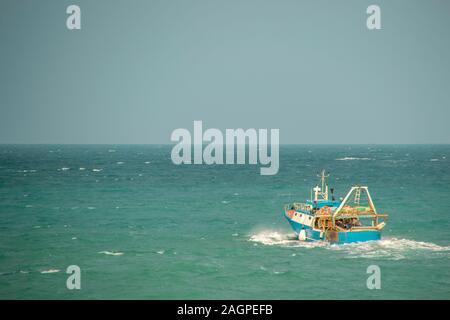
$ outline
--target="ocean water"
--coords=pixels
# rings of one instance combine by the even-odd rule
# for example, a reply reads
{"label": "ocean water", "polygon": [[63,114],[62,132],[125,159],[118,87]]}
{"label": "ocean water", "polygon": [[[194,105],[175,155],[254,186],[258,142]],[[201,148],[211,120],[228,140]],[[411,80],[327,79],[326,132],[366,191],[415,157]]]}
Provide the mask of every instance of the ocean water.
{"label": "ocean water", "polygon": [[[450,145],[386,146],[382,145],[324,146],[280,146],[280,172],[274,176],[261,176],[256,165],[173,165],[170,159],[171,146],[105,145],[0,145],[0,299],[13,299],[304,299],[450,299]],[[352,184],[368,184],[378,211],[390,213],[390,217],[381,241],[343,245],[298,242],[283,215],[283,204],[294,201],[302,201],[309,197],[310,187],[316,184],[318,171],[324,167],[331,172],[330,183],[338,196],[344,196]],[[81,269],[81,290],[67,290],[68,265],[78,265]],[[381,290],[369,290],[366,285],[369,265],[379,265],[381,272]]]}

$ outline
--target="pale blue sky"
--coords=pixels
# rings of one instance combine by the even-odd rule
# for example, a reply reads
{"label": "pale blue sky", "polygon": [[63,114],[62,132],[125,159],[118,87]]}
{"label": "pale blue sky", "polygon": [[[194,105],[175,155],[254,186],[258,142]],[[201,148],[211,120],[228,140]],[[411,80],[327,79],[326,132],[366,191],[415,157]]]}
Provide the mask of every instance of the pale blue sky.
{"label": "pale blue sky", "polygon": [[[205,128],[279,128],[281,143],[450,143],[450,1],[400,0],[381,1],[307,0],[240,0],[60,1],[29,1],[1,0],[0,8],[0,143],[170,143],[170,133],[177,128],[193,128],[193,120],[202,120]],[[82,13],[82,31],[66,30],[66,7],[70,4],[80,5]],[[366,7],[371,4],[379,4],[382,14],[382,30],[370,31],[366,28]]]}

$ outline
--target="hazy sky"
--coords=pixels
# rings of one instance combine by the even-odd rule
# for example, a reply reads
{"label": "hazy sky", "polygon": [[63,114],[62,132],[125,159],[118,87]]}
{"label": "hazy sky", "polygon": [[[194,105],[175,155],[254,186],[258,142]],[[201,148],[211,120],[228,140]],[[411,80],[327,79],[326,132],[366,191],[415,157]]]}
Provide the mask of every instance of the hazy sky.
{"label": "hazy sky", "polygon": [[[450,143],[450,1],[408,0],[399,1],[331,0],[216,0],[48,1],[1,0],[0,8],[0,143],[170,143],[171,132],[178,127],[193,130],[193,120],[202,120],[206,128],[279,128],[281,143]],[[77,3],[81,8],[82,29],[74,31],[66,29],[66,6]],[[366,26],[366,9],[371,3],[381,6],[382,30],[369,31]]]}

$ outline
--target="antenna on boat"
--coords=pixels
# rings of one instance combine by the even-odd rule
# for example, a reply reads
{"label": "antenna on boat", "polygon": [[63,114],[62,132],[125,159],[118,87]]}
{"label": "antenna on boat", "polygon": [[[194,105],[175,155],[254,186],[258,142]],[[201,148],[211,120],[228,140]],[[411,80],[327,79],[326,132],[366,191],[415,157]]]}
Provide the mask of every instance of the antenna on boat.
{"label": "antenna on boat", "polygon": [[326,173],[324,169],[323,168],[320,175],[317,176],[321,178],[321,188],[317,185],[313,190],[315,194],[314,200],[318,201],[318,196],[320,195],[324,200],[328,200],[328,187],[327,178],[329,177],[329,173]]}

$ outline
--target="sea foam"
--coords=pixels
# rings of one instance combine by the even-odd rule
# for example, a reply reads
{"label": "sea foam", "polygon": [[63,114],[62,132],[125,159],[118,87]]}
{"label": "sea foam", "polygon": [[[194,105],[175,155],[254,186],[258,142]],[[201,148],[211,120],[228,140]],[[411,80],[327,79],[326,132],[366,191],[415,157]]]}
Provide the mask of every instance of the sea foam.
{"label": "sea foam", "polygon": [[296,239],[295,234],[291,233],[285,234],[275,231],[270,231],[266,230],[257,233],[250,236],[249,241],[269,246],[313,248],[318,247],[333,251],[346,253],[348,258],[378,258],[392,260],[398,260],[421,256],[425,254],[442,254],[450,256],[450,246],[442,246],[429,242],[425,242],[406,239],[388,238],[376,241],[371,241],[355,243],[339,244],[332,244],[323,241],[307,242],[300,241]]}
{"label": "sea foam", "polygon": [[343,161],[358,160],[372,160],[371,158],[367,158],[363,157],[362,158],[356,157],[342,157],[344,158],[340,158],[334,159],[338,161]]}
{"label": "sea foam", "polygon": [[100,251],[102,252],[97,252],[101,254],[116,256],[119,256],[124,254],[123,252],[119,252],[107,251]]}
{"label": "sea foam", "polygon": [[42,274],[55,273],[60,272],[60,270],[58,269],[48,269],[50,270],[45,270],[41,271]]}

